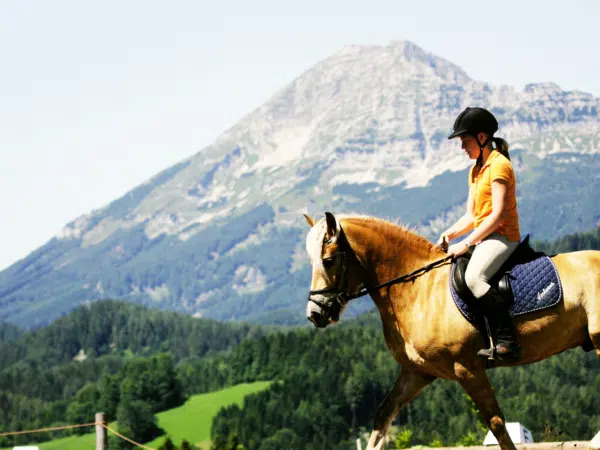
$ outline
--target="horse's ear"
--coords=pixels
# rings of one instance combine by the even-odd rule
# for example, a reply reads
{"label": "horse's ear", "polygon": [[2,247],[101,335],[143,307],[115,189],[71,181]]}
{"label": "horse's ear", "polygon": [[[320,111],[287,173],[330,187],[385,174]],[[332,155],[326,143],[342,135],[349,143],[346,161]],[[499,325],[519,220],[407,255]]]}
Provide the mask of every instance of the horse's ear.
{"label": "horse's ear", "polygon": [[332,213],[326,212],[325,214],[327,227],[326,238],[327,240],[332,241],[338,237],[339,231],[337,220]]}
{"label": "horse's ear", "polygon": [[307,222],[310,227],[313,227],[315,223],[315,220],[309,216],[305,214],[303,214]]}

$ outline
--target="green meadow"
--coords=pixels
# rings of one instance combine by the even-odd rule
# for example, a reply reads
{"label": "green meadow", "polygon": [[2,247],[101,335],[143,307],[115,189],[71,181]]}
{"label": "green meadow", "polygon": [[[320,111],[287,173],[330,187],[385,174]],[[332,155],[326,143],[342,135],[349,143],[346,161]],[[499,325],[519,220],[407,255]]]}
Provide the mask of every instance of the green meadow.
{"label": "green meadow", "polygon": [[210,431],[213,418],[222,407],[234,404],[242,405],[244,396],[266,389],[272,382],[255,382],[248,384],[241,384],[222,390],[191,397],[183,406],[157,414],[159,426],[165,430],[166,434],[147,444],[150,448],[158,448],[168,435],[177,447],[184,438],[194,445],[207,448],[210,443]]}
{"label": "green meadow", "polygon": [[[233,404],[242,405],[245,396],[266,389],[271,382],[255,382],[246,384],[241,384],[225,389],[209,393],[192,396],[185,404],[177,408],[156,414],[159,427],[164,430],[165,434],[155,440],[143,445],[156,449],[162,444],[168,435],[177,447],[185,439],[200,449],[208,449],[210,442],[210,430],[213,418],[221,407]],[[95,432],[80,436],[72,436],[30,445],[37,445],[42,450],[95,450]],[[109,427],[117,429],[117,423],[110,423]],[[12,450],[11,446],[1,450]]]}

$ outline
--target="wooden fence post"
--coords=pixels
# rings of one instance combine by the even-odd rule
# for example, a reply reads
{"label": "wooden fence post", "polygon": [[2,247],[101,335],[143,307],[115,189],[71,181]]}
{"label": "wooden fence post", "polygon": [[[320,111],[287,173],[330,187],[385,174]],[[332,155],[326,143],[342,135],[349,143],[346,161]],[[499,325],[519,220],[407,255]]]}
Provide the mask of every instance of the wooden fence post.
{"label": "wooden fence post", "polygon": [[105,424],[105,413],[96,413],[95,417],[96,427],[96,450],[108,450],[107,435],[107,430],[101,424]]}

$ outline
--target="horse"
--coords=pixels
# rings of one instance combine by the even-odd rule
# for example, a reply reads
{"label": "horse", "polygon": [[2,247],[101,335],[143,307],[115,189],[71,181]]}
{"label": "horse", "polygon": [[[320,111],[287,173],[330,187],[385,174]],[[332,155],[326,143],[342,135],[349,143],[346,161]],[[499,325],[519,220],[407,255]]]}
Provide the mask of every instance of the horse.
{"label": "horse", "polygon": [[[473,401],[502,450],[517,450],[505,427],[505,420],[487,375],[488,360],[476,355],[481,343],[481,333],[459,311],[452,299],[449,288],[449,271],[440,267],[423,271],[405,283],[385,283],[399,274],[416,273],[447,255],[428,240],[405,227],[379,218],[364,216],[335,216],[327,211],[324,218],[318,221],[304,214],[310,229],[306,238],[306,247],[312,266],[312,278],[306,311],[307,317],[316,327],[322,328],[338,321],[351,298],[359,296],[361,291],[368,291],[380,314],[386,346],[402,369],[393,387],[376,411],[367,450],[382,450],[388,428],[400,409],[437,378],[457,381]],[[516,361],[495,361],[493,367],[533,363],[578,346],[593,348],[600,359],[600,251],[585,250],[551,256],[562,283],[563,301],[549,309],[532,312],[514,319],[522,356]]]}

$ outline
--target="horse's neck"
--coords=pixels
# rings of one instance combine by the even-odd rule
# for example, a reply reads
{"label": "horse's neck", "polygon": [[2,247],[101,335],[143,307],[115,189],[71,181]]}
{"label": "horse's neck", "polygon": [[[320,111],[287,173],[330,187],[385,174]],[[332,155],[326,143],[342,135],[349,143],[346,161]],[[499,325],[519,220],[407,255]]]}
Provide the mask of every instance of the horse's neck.
{"label": "horse's neck", "polygon": [[369,283],[373,285],[380,284],[402,275],[409,273],[422,267],[431,261],[434,254],[433,246],[424,239],[404,229],[393,227],[389,225],[361,226],[354,238],[361,244],[359,257],[367,268],[370,278]]}
{"label": "horse's neck", "polygon": [[[431,260],[431,250],[425,241],[409,233],[408,231],[402,230],[401,232],[386,235],[384,239],[374,245],[371,246],[371,252],[376,271],[381,282],[385,282],[389,279],[412,272],[425,265]],[[404,232],[405,236],[401,236]]]}
{"label": "horse's neck", "polygon": [[[404,229],[369,229],[363,228],[358,238],[362,244],[359,257],[363,259],[369,278],[368,283],[372,286],[383,283],[421,268],[433,261],[442,258],[443,254],[435,250],[432,244]],[[412,309],[416,306],[415,302],[418,296],[418,290],[422,288],[423,277],[413,282],[395,284],[389,289],[381,289],[370,294],[372,298],[381,313],[384,324],[396,329],[401,329],[400,323],[412,314]],[[429,277],[430,273],[421,276]]]}

